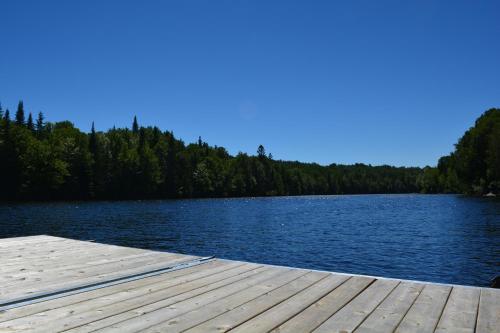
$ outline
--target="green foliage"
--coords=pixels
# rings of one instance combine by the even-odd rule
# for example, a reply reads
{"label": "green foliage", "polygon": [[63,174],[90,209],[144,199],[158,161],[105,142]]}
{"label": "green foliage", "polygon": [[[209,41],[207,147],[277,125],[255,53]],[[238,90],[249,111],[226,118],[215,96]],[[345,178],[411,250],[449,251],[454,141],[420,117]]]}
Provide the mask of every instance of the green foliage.
{"label": "green foliage", "polygon": [[34,131],[34,125],[32,115],[30,112],[28,118],[26,125],[26,126],[30,131]]}
{"label": "green foliage", "polygon": [[41,112],[40,111],[37,118],[36,127],[36,131],[39,138],[42,134],[44,130],[45,126],[43,113]]}
{"label": "green foliage", "polygon": [[439,162],[438,167],[440,174],[440,185],[443,190],[448,191],[455,191],[470,194],[483,194],[488,192],[499,193],[500,189],[500,109],[490,109],[484,113],[476,120],[475,125],[466,131],[455,146],[455,151],[448,156],[441,158]]}
{"label": "green foliage", "polygon": [[10,121],[10,113],[9,109],[6,109],[5,113],[4,114],[4,118],[3,118],[6,123],[8,124]]}
{"label": "green foliage", "polygon": [[16,124],[20,126],[23,125],[24,125],[25,121],[24,108],[23,101],[19,101],[18,106],[15,117],[16,119]]}
{"label": "green foliage", "polygon": [[455,153],[440,159],[437,168],[412,168],[358,164],[321,166],[313,163],[273,160],[261,144],[258,148],[256,157],[242,153],[232,156],[222,147],[210,146],[199,137],[196,143],[186,145],[183,141],[176,138],[172,132],[163,132],[156,127],[140,127],[135,116],[131,129],[111,129],[106,132],[97,132],[93,123],[89,134],[83,133],[68,121],[54,123],[46,122],[42,113],[39,113],[35,126],[31,117],[21,123],[16,114],[16,122],[11,122],[7,109],[0,120],[0,200],[108,199],[178,198],[199,197],[256,196],[321,194],[400,193],[417,192],[432,193],[449,192],[498,191],[500,184],[500,133],[499,110],[492,109],[481,116],[476,123],[459,141]]}
{"label": "green foliage", "polygon": [[134,116],[132,128],[133,133],[136,134],[138,133],[139,129],[138,120],[137,122],[137,118],[138,117]]}
{"label": "green foliage", "polygon": [[261,158],[265,158],[266,156],[266,154],[265,149],[263,145],[259,145],[257,151],[257,156]]}

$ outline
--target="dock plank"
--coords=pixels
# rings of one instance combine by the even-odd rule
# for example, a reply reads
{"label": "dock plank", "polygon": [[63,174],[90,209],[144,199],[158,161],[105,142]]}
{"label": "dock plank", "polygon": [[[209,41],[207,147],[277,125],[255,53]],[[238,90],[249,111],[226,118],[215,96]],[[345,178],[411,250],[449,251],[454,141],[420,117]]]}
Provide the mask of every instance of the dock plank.
{"label": "dock plank", "polygon": [[445,333],[449,332],[464,333],[473,333],[475,330],[477,311],[479,303],[480,289],[476,288],[455,286],[452,290],[439,322],[435,330],[436,333]]}
{"label": "dock plank", "polygon": [[165,281],[178,280],[179,284],[187,283],[198,279],[218,273],[241,266],[245,265],[245,263],[237,262],[211,261],[204,264],[162,274],[104,288],[98,289],[54,299],[38,303],[31,304],[16,308],[11,309],[8,311],[0,312],[0,323],[5,321],[28,316],[35,314],[65,307],[68,308],[75,304],[81,304],[87,302],[95,302],[93,301],[104,297],[110,300],[116,297],[115,294],[128,294],[127,298],[132,298],[144,288],[151,292],[163,285]]}
{"label": "dock plank", "polygon": [[297,315],[281,325],[272,332],[298,332],[311,331],[319,326],[354,298],[372,283],[375,279],[364,277],[351,277],[344,283]]}
{"label": "dock plank", "polygon": [[354,332],[357,333],[378,333],[393,332],[409,309],[420,293],[424,286],[423,284],[419,284],[406,282],[401,282],[391,293],[374,311]]}
{"label": "dock plank", "polygon": [[[100,324],[104,327],[116,322],[142,315],[144,310],[160,308],[164,304],[173,304],[178,301],[186,299],[203,292],[249,276],[256,275],[265,268],[251,265],[244,267],[238,268],[230,272],[226,272],[195,280],[195,281],[178,286],[148,293],[122,301],[114,302],[104,306],[94,307],[91,302],[84,311],[78,312],[74,312],[71,307],[57,309],[58,316],[53,320],[49,320],[41,322],[43,313],[32,316],[20,318],[20,320],[11,321],[0,324],[0,329],[22,328],[27,326],[37,328],[33,331],[42,332],[54,332],[76,328],[90,323],[94,324],[80,329],[80,331],[86,331],[86,329],[95,330]],[[55,318],[49,315],[49,319]]]}
{"label": "dock plank", "polygon": [[451,286],[437,285],[428,284],[424,288],[400,323],[394,333],[408,333],[433,332],[439,320],[451,290]]}
{"label": "dock plank", "polygon": [[34,239],[29,242],[20,241],[12,244],[4,245],[5,246],[0,245],[0,253],[2,254],[2,258],[10,258],[9,254],[13,254],[14,256],[21,252],[27,253],[34,255],[38,254],[42,254],[52,250],[58,250],[63,248],[76,247],[83,245],[90,245],[106,247],[107,245],[85,241],[74,240],[61,238],[52,237],[51,239],[37,241]]}
{"label": "dock plank", "polygon": [[379,280],[374,281],[370,286],[316,329],[313,331],[316,333],[331,332],[340,332],[345,333],[354,331],[363,321],[391,292],[400,282],[393,280]]}
{"label": "dock plank", "polygon": [[[195,309],[206,305],[235,293],[276,277],[286,271],[260,267],[255,271],[230,278],[208,286],[203,290],[199,289],[192,293],[186,293],[170,299],[166,299],[138,308],[128,309],[113,318],[105,318],[105,326],[100,323],[100,330],[96,330],[98,332],[133,332],[146,329],[152,326]],[[95,331],[95,323],[91,328]]]}
{"label": "dock plank", "polygon": [[292,297],[250,320],[237,327],[232,330],[234,332],[259,332],[270,331],[297,314],[342,284],[347,278],[346,276],[336,275],[330,274],[323,279],[300,292]]}
{"label": "dock plank", "polygon": [[[79,241],[49,236],[29,236],[20,238],[0,239],[0,309],[5,302],[49,291],[57,295],[16,305],[0,312],[0,332],[141,332],[281,332],[303,332],[410,333],[415,332],[500,333],[500,290],[483,288],[447,285],[317,271],[216,259],[202,262],[192,261],[200,257]],[[188,262],[193,264],[167,272],[163,271],[154,274],[85,289],[78,289],[91,283],[104,283],[118,277],[125,277]],[[72,293],[63,293],[64,288],[77,288]]]}
{"label": "dock plank", "polygon": [[295,295],[301,291],[309,287],[324,277],[316,272],[310,272],[285,285],[242,305],[214,318],[185,331],[190,333],[219,332],[225,332],[233,328],[266,311],[276,305]]}
{"label": "dock plank", "polygon": [[[241,305],[251,301],[262,295],[270,292],[299,278],[307,273],[307,271],[295,270],[290,270],[265,283],[258,284],[218,300],[203,307],[195,309],[191,311],[153,326],[143,331],[145,333],[163,332],[168,330],[170,332],[181,332],[231,310],[236,308]],[[315,273],[320,278],[325,276],[321,274]]]}
{"label": "dock plank", "polygon": [[20,281],[16,284],[10,284],[4,287],[0,287],[0,301],[19,297],[28,296],[36,292],[49,292],[60,289],[71,288],[87,284],[96,283],[105,280],[161,268],[170,265],[194,259],[196,257],[184,256],[173,256],[167,256],[154,258],[150,260],[136,261],[125,263],[113,263],[104,267],[92,268],[92,267],[79,270],[72,270],[64,272],[60,274],[48,274],[33,280],[24,280]]}
{"label": "dock plank", "polygon": [[498,333],[500,330],[500,290],[491,289],[487,288],[482,288],[480,295],[480,300],[478,312],[478,317],[476,327],[476,333]]}
{"label": "dock plank", "polygon": [[22,281],[22,285],[31,281],[41,281],[41,279],[51,279],[51,276],[61,277],[69,274],[67,272],[84,271],[98,266],[111,267],[106,265],[121,263],[127,264],[136,261],[160,258],[175,258],[175,255],[165,254],[161,254],[153,252],[129,253],[125,251],[120,253],[103,254],[95,256],[91,253],[89,258],[82,257],[66,262],[60,259],[59,263],[45,267],[40,264],[35,267],[31,266],[18,265],[15,269],[5,272],[0,272],[0,282],[3,288],[13,285],[19,285],[18,281]]}
{"label": "dock plank", "polygon": [[44,242],[59,241],[66,241],[69,239],[57,237],[45,235],[35,235],[33,236],[16,237],[10,238],[0,238],[0,248],[10,248],[17,245],[31,245]]}

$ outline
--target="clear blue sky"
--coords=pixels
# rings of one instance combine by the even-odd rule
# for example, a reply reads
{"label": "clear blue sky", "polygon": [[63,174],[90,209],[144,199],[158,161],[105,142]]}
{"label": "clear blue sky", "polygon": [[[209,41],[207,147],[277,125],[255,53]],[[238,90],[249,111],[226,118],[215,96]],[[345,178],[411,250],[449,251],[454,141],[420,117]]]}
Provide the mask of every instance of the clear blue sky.
{"label": "clear blue sky", "polygon": [[484,110],[500,105],[500,1],[237,1],[34,1],[0,1],[0,102],[12,110],[22,98],[28,111],[43,111],[51,121],[68,119],[87,132],[93,120],[100,131],[114,126],[130,126],[133,115],[137,115],[141,125],[156,125],[191,143],[200,135],[208,143],[225,146],[232,153],[243,151],[253,154],[261,143],[278,159],[313,161],[323,164],[356,162],[412,166],[435,165],[439,157],[450,152],[455,142]]}

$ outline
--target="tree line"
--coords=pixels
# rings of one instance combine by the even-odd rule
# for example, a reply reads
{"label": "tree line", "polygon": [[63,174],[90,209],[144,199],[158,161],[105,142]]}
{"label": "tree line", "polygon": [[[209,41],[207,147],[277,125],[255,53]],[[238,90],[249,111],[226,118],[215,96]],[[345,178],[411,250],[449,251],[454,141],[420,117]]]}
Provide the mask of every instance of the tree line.
{"label": "tree line", "polygon": [[[481,117],[496,118],[496,125],[480,125],[487,127],[474,134],[466,134],[457,145],[457,152],[441,159],[437,168],[374,166],[362,164],[322,166],[318,164],[276,160],[260,144],[255,156],[240,152],[235,156],[230,155],[225,148],[210,145],[199,138],[197,142],[187,144],[178,138],[170,131],[163,131],[155,126],[140,126],[135,116],[131,128],[112,128],[105,132],[96,131],[93,123],[89,133],[82,132],[69,121],[48,122],[42,113],[37,114],[35,120],[31,113],[26,114],[23,103],[19,102],[15,115],[12,120],[9,110],[0,109],[0,200],[45,200],[130,199],[297,195],[384,193],[445,192],[463,191],[480,186],[482,191],[498,185],[499,155],[491,152],[499,143],[498,110],[490,110]],[[477,146],[469,147],[472,141],[475,145],[477,140],[481,141],[480,147],[487,150],[478,154],[486,159],[479,170],[475,162],[476,157],[471,151]],[[491,132],[496,133],[491,144],[479,138]],[[474,168],[474,174],[467,174],[468,168]]]}
{"label": "tree line", "polygon": [[458,141],[453,152],[446,156],[441,157],[438,162],[437,168],[426,168],[422,178],[423,186],[433,192],[460,193],[475,195],[481,195],[489,193],[500,194],[500,109],[492,108],[483,113],[475,122],[474,126],[467,130],[464,134]]}

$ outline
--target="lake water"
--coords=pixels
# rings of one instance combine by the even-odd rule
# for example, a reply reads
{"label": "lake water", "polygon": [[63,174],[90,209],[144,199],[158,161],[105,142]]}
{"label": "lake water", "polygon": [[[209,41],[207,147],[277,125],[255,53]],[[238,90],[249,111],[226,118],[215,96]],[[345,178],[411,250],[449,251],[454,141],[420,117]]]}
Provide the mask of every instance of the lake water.
{"label": "lake water", "polygon": [[332,271],[449,283],[485,286],[494,275],[500,275],[500,202],[490,200],[450,195],[360,195],[356,196],[320,196],[160,201],[35,203],[21,204],[0,204],[0,237],[10,237],[43,234],[143,248],[204,256],[211,255],[231,259]]}

